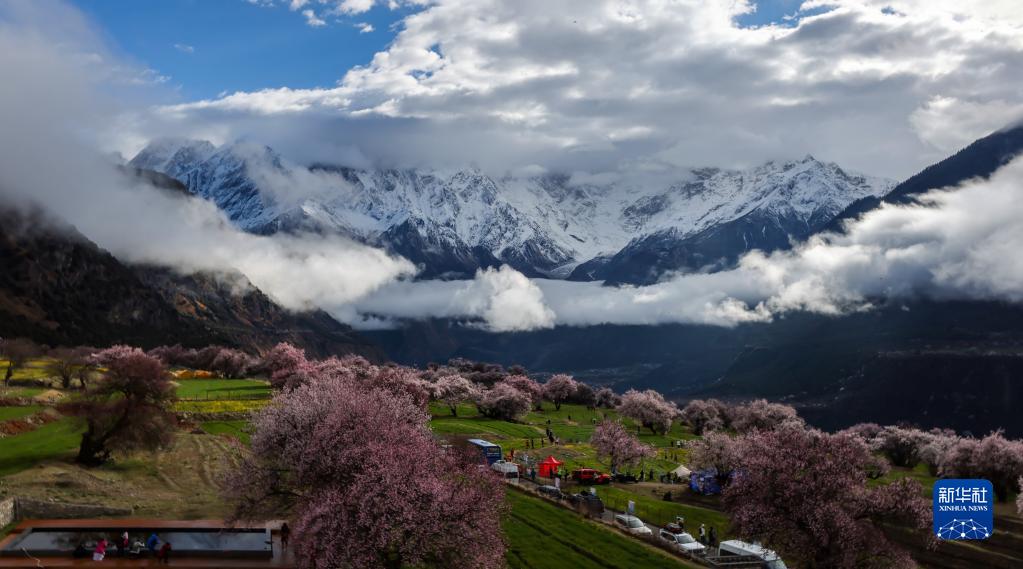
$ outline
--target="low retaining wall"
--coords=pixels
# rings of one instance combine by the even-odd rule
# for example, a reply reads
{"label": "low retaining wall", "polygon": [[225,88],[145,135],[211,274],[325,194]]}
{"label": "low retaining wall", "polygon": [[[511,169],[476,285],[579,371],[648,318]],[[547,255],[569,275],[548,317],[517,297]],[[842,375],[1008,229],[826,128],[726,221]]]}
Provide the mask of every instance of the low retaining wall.
{"label": "low retaining wall", "polygon": [[7,498],[0,501],[0,528],[8,526],[17,520],[17,500],[14,498]]}
{"label": "low retaining wall", "polygon": [[133,513],[131,509],[110,507],[101,505],[54,502],[12,497],[0,501],[0,527],[26,519],[67,519],[129,516]]}

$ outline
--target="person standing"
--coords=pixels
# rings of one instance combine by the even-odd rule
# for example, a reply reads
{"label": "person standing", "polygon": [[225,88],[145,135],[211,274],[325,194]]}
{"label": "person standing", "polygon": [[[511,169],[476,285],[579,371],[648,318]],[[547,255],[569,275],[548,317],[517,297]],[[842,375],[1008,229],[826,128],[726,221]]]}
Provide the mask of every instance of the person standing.
{"label": "person standing", "polygon": [[285,521],[280,528],[280,535],[282,550],[286,551],[288,547],[290,539],[290,526]]}
{"label": "person standing", "polygon": [[124,531],[116,540],[115,545],[117,549],[118,557],[123,557],[127,555],[127,551],[129,546],[128,536],[128,532]]}
{"label": "person standing", "polygon": [[169,564],[169,560],[171,555],[172,547],[170,542],[164,542],[157,554],[157,556],[161,563],[165,564]]}
{"label": "person standing", "polygon": [[93,561],[104,561],[107,545],[107,541],[105,538],[101,538],[97,543],[93,555]]}
{"label": "person standing", "polygon": [[154,531],[149,537],[146,542],[146,547],[151,554],[156,554],[160,539]]}
{"label": "person standing", "polygon": [[706,528],[705,524],[701,523],[698,533],[698,539],[700,543],[705,544],[707,543],[707,535]]}
{"label": "person standing", "polygon": [[715,527],[711,526],[709,530],[709,544],[712,548],[717,545],[717,536]]}

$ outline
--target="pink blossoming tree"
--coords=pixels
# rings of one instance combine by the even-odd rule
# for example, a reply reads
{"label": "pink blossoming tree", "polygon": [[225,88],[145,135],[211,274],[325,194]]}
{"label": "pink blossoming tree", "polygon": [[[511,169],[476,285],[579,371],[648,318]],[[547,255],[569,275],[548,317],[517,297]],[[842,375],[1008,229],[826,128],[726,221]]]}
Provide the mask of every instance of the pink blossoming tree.
{"label": "pink blossoming tree", "polygon": [[106,369],[103,380],[98,382],[73,402],[63,406],[63,410],[79,419],[85,427],[76,461],[87,466],[97,466],[106,462],[114,451],[155,450],[170,443],[176,423],[170,406],[175,399],[173,386],[162,362],[137,348],[125,346],[115,346],[94,354],[93,360]]}
{"label": "pink blossoming tree", "polygon": [[718,483],[723,487],[729,483],[732,473],[738,466],[741,450],[739,446],[740,442],[735,438],[723,432],[712,431],[690,444],[688,458],[690,467],[697,470],[711,469],[715,471]]}
{"label": "pink blossoming tree", "polygon": [[804,424],[793,407],[783,404],[771,403],[763,399],[759,399],[737,407],[733,410],[732,427],[741,433],[748,433],[755,430],[770,430],[785,424],[793,424],[799,426]]}
{"label": "pink blossoming tree", "polygon": [[875,440],[882,431],[882,427],[876,423],[869,422],[867,423],[859,423],[838,432],[837,434],[842,434],[852,436],[859,438],[872,447]]}
{"label": "pink blossoming tree", "polygon": [[542,407],[542,403],[544,395],[544,389],[542,385],[535,381],[524,375],[510,375],[501,381],[519,390],[528,395],[535,409],[540,410]]}
{"label": "pink blossoming tree", "polygon": [[263,519],[285,515],[292,520],[294,550],[299,568],[355,567],[373,569],[412,567],[463,567],[471,569],[497,569],[504,566],[504,546],[500,523],[504,490],[498,478],[458,452],[442,450],[427,428],[428,415],[412,396],[365,385],[340,373],[327,377],[314,370],[306,382],[277,394],[271,404],[255,416],[251,457],[236,470],[225,485],[225,495],[234,505],[237,519]]}
{"label": "pink blossoming tree", "polygon": [[950,449],[958,443],[960,437],[956,435],[954,431],[947,429],[932,429],[929,433],[929,437],[927,441],[919,450],[919,456],[921,461],[927,465],[930,476],[937,476],[939,472],[944,457],[948,455]]}
{"label": "pink blossoming tree", "polygon": [[680,414],[681,420],[690,426],[694,434],[701,435],[709,431],[714,431],[722,429],[725,424],[721,411],[722,405],[714,400],[692,400],[683,408]]}
{"label": "pink blossoming tree", "polygon": [[737,474],[724,492],[724,505],[731,515],[733,527],[743,538],[759,540],[774,549],[795,566],[818,569],[915,567],[907,552],[889,540],[881,530],[882,524],[901,523],[929,534],[931,518],[930,502],[922,496],[922,489],[916,481],[905,479],[884,485],[868,486],[866,470],[870,465],[871,453],[863,442],[848,436],[824,434],[788,423],[773,430],[757,431],[741,439],[742,450],[738,453]]}
{"label": "pink blossoming tree", "polygon": [[448,406],[453,416],[457,416],[457,406],[463,402],[475,400],[479,394],[479,390],[476,385],[463,377],[459,375],[447,375],[438,379],[434,386],[434,395],[435,399],[442,402]]}
{"label": "pink blossoming tree", "polygon": [[679,413],[677,406],[673,403],[666,401],[661,394],[653,390],[640,391],[629,390],[622,396],[620,404],[617,409],[619,413],[638,422],[644,427],[650,429],[652,433],[665,433],[669,430],[674,419]]}
{"label": "pink blossoming tree", "polygon": [[597,452],[598,457],[608,459],[611,472],[616,472],[619,467],[632,465],[644,458],[655,456],[656,452],[651,446],[641,442],[633,435],[618,421],[604,420],[596,426],[589,442]]}
{"label": "pink blossoming tree", "polygon": [[890,425],[882,428],[875,438],[872,447],[885,455],[894,466],[913,468],[920,462],[922,449],[931,439],[932,435],[918,429]]}
{"label": "pink blossoming tree", "polygon": [[252,368],[256,366],[257,362],[255,358],[240,350],[222,347],[218,349],[211,361],[209,367],[210,371],[217,373],[221,378],[240,378],[246,376]]}
{"label": "pink blossoming tree", "polygon": [[477,402],[478,409],[484,416],[510,421],[518,421],[530,411],[532,404],[529,396],[509,384],[503,382],[499,382],[491,388],[483,392]]}
{"label": "pink blossoming tree", "polygon": [[953,478],[980,478],[989,480],[992,484],[998,501],[1006,502],[1012,492],[1019,491],[1018,480],[1023,474],[1023,441],[1006,439],[999,430],[981,439],[963,438],[950,447],[942,461],[939,472],[942,477]]}
{"label": "pink blossoming tree", "polygon": [[620,402],[620,397],[609,388],[604,387],[596,391],[595,396],[595,404],[597,407],[610,409],[616,407]]}
{"label": "pink blossoming tree", "polygon": [[[1023,516],[1023,493],[1020,493],[1017,497],[1017,514]],[[1023,476],[1021,476],[1017,482],[1018,487],[1023,488]]]}
{"label": "pink blossoming tree", "polygon": [[278,344],[264,355],[262,365],[268,374],[272,386],[276,388],[291,388],[296,387],[305,381],[311,371],[311,364],[307,359],[304,351],[287,342]]}
{"label": "pink blossoming tree", "polygon": [[550,378],[544,386],[544,396],[554,404],[556,410],[560,410],[561,405],[573,397],[577,391],[578,383],[571,376],[564,374],[557,374]]}

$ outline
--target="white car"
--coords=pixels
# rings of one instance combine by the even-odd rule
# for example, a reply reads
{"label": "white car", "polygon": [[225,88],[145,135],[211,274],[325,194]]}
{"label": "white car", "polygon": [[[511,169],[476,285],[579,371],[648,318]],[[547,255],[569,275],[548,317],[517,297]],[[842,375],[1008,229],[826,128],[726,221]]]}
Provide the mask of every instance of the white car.
{"label": "white car", "polygon": [[702,554],[706,549],[706,547],[693,538],[689,533],[674,533],[663,529],[659,531],[659,538],[663,541],[668,542],[681,551],[689,555],[698,554]]}
{"label": "white car", "polygon": [[631,515],[619,514],[614,517],[614,524],[621,529],[633,535],[646,536],[652,535],[652,532],[649,527],[638,518]]}

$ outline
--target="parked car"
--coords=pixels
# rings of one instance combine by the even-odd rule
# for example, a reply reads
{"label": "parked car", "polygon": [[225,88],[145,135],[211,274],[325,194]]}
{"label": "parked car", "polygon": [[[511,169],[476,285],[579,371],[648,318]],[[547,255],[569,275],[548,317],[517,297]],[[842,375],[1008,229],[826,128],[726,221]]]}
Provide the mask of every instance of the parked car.
{"label": "parked car", "polygon": [[574,494],[569,498],[570,503],[578,510],[582,513],[590,515],[599,515],[603,513],[605,509],[603,502],[598,496],[586,492]]}
{"label": "parked car", "polygon": [[677,522],[672,522],[665,525],[663,529],[673,534],[677,534],[686,533],[683,525]]}
{"label": "parked car", "polygon": [[581,483],[597,485],[606,484],[611,482],[611,476],[594,469],[583,468],[575,470],[571,473],[572,480]]}
{"label": "parked car", "polygon": [[564,499],[565,497],[564,493],[558,488],[552,485],[543,485],[538,488],[537,491],[542,494],[555,499]]}
{"label": "parked car", "polygon": [[629,474],[618,473],[614,475],[614,481],[622,483],[637,483],[638,481],[635,475]]}
{"label": "parked car", "polygon": [[653,535],[651,531],[642,520],[635,516],[623,514],[619,514],[614,517],[614,524],[624,531],[634,535],[645,536]]}
{"label": "parked car", "polygon": [[722,558],[738,558],[742,557],[754,558],[759,560],[763,569],[787,569],[786,565],[780,557],[773,551],[765,548],[758,544],[745,542],[738,540],[727,540],[720,543],[718,550],[718,555]]}
{"label": "parked car", "polygon": [[682,532],[676,533],[667,529],[661,529],[658,535],[659,539],[668,543],[680,551],[689,555],[702,554],[706,551],[706,547],[693,538],[689,533]]}
{"label": "parked car", "polygon": [[510,479],[519,479],[519,467],[514,463],[503,460],[499,460],[491,464],[491,469],[501,474],[503,478]]}

